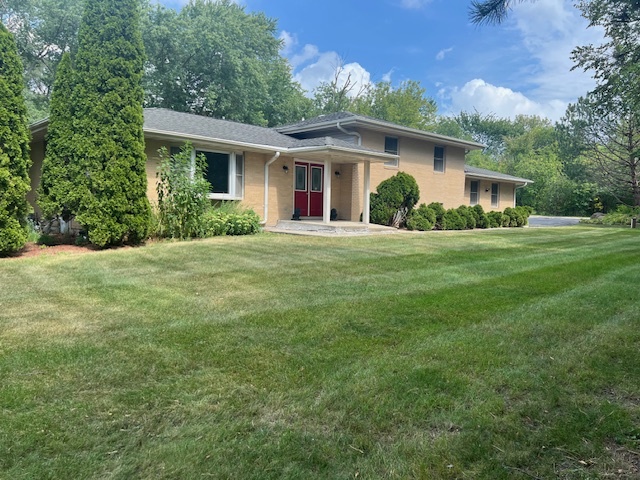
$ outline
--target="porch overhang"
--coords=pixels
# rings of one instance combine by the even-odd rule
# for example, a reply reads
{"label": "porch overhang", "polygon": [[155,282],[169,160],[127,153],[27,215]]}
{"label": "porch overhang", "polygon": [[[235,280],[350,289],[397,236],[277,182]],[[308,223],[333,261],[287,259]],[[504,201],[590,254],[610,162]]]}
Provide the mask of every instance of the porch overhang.
{"label": "porch overhang", "polygon": [[381,163],[398,160],[399,156],[382,152],[366,151],[356,148],[352,148],[330,145],[332,146],[302,147],[291,148],[284,150],[288,155],[307,160],[322,161],[329,159],[333,162],[346,163],[363,163],[367,162],[376,163]]}

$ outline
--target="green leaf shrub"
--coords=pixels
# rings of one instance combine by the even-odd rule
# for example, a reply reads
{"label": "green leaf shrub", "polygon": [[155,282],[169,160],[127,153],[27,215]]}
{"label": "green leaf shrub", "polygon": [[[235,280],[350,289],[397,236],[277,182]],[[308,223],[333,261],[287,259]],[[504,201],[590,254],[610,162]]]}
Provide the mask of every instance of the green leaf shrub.
{"label": "green leaf shrub", "polygon": [[164,146],[159,152],[161,160],[156,187],[158,198],[157,235],[161,237],[184,239],[206,236],[208,226],[205,215],[211,208],[211,203],[207,196],[211,190],[211,186],[205,177],[206,164],[202,156],[192,160],[192,147],[191,143],[185,143],[177,154],[170,156]]}
{"label": "green leaf shrub", "polygon": [[143,97],[142,80],[145,56],[140,27],[140,5],[138,0],[87,0],[78,36],[78,49],[75,61],[75,79],[72,97],[74,141],[72,161],[83,174],[74,177],[73,191],[80,198],[76,214],[77,221],[86,228],[90,241],[101,247],[126,243],[140,243],[147,238],[151,224],[151,210],[147,195],[146,160],[143,130]]}
{"label": "green leaf shrub", "polygon": [[491,211],[487,213],[488,222],[488,228],[498,228],[504,226],[503,222],[506,217],[508,223],[509,219],[502,212],[498,211]]}
{"label": "green leaf shrub", "polygon": [[476,228],[483,229],[490,228],[490,222],[488,217],[483,208],[479,203],[471,208],[472,212],[474,215],[476,222]]}
{"label": "green leaf shrub", "polygon": [[29,153],[29,131],[27,125],[27,112],[23,95],[24,85],[22,64],[18,55],[14,38],[4,25],[0,24],[0,256],[15,252],[23,247],[27,240],[28,234],[27,216],[31,209],[25,196],[30,189],[28,170],[31,164]]}
{"label": "green leaf shrub", "polygon": [[52,93],[45,156],[42,166],[41,182],[38,188],[38,204],[41,209],[45,219],[50,220],[59,217],[68,222],[72,220],[78,210],[81,199],[79,195],[80,191],[74,183],[81,179],[83,172],[79,162],[73,160],[74,142],[73,111],[73,104],[70,100],[73,92],[74,79],[70,54],[68,52],[63,55],[57,69]]}
{"label": "green leaf shrub", "polygon": [[606,225],[631,225],[631,218],[640,218],[640,207],[633,207],[621,205],[613,212],[611,212],[601,217],[583,220],[583,223]]}
{"label": "green leaf shrub", "polygon": [[435,212],[436,218],[435,228],[442,229],[442,219],[446,211],[442,204],[438,202],[432,202],[426,206],[433,211]]}
{"label": "green leaf shrub", "polygon": [[376,193],[371,193],[370,200],[370,222],[382,225],[390,225],[398,212],[404,212],[405,217],[412,210],[418,201],[420,196],[419,188],[413,176],[400,171],[398,174],[383,181],[378,185]]}
{"label": "green leaf shrub", "polygon": [[476,217],[474,213],[473,209],[465,205],[462,205],[457,208],[459,214],[465,221],[466,229],[474,229],[476,226]]}
{"label": "green leaf shrub", "polygon": [[507,226],[514,227],[522,227],[528,224],[528,218],[530,214],[530,210],[526,207],[519,206],[514,208],[510,207],[506,208],[503,212],[505,216],[509,217],[509,221]]}
{"label": "green leaf shrub", "polygon": [[211,208],[205,215],[205,236],[209,237],[213,236],[230,235],[250,235],[260,232],[260,218],[254,211],[249,209],[238,213],[231,213],[215,208]]}
{"label": "green leaf shrub", "polygon": [[435,226],[436,222],[436,212],[430,208],[425,204],[421,204],[418,208],[411,211],[407,218],[406,225],[407,229],[411,230],[426,231],[432,230]]}
{"label": "green leaf shrub", "polygon": [[459,213],[457,209],[450,209],[446,210],[442,218],[442,230],[462,230],[466,229],[466,223],[465,219]]}

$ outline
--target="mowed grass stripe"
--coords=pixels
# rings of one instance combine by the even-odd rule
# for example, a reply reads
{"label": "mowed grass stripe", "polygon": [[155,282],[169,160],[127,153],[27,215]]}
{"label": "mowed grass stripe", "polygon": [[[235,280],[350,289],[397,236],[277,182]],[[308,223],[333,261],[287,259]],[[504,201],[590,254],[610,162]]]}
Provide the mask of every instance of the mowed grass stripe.
{"label": "mowed grass stripe", "polygon": [[[305,478],[484,478],[594,478],[631,467],[612,454],[611,445],[634,449],[638,422],[637,298],[629,293],[639,281],[637,234],[627,231],[598,228],[342,239],[304,239],[272,236],[166,245],[80,257],[13,261],[0,265],[1,279],[12,277],[11,293],[0,301],[11,313],[0,336],[1,413],[0,444],[7,445],[11,455],[0,454],[0,470],[13,478]],[[34,305],[55,307],[48,320],[29,318],[21,296],[14,293],[21,286],[38,290]],[[69,312],[64,308],[70,296],[77,298]],[[21,322],[37,326],[20,331]],[[15,266],[22,261],[27,267],[25,273]],[[58,288],[43,280],[53,276]]]}

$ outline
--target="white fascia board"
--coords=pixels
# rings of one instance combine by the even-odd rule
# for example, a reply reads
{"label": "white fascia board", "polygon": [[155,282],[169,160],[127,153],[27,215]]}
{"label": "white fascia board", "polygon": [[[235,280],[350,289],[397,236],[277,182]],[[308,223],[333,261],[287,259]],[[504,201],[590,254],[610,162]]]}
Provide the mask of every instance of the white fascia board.
{"label": "white fascia board", "polygon": [[144,128],[144,134],[157,135],[164,139],[179,141],[189,140],[194,142],[214,144],[225,145],[232,147],[236,147],[240,149],[244,149],[273,154],[274,152],[279,151],[283,152],[289,150],[285,147],[272,146],[229,140],[197,135],[178,133],[176,132]]}
{"label": "white fascia board", "polygon": [[524,185],[534,183],[532,180],[524,179],[519,178],[515,177],[512,179],[508,179],[489,175],[472,173],[465,173],[466,177],[472,179],[474,178],[495,180],[499,182],[508,183],[520,184]]}
{"label": "white fascia board", "polygon": [[387,161],[399,159],[400,156],[381,152],[365,151],[357,149],[353,149],[351,148],[328,145],[326,146],[298,147],[289,148],[284,151],[291,154],[316,153],[320,153],[325,152],[329,154],[333,152],[338,153],[342,153],[364,157],[370,160],[377,159],[373,161],[387,162]]}

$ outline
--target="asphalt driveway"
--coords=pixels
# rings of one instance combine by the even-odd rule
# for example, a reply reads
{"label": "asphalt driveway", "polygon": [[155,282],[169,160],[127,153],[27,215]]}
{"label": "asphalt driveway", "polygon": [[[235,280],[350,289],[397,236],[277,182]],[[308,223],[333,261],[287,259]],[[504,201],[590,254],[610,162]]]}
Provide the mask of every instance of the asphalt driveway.
{"label": "asphalt driveway", "polygon": [[529,227],[553,227],[570,226],[578,224],[581,218],[582,217],[571,217],[549,216],[533,215],[529,217]]}

